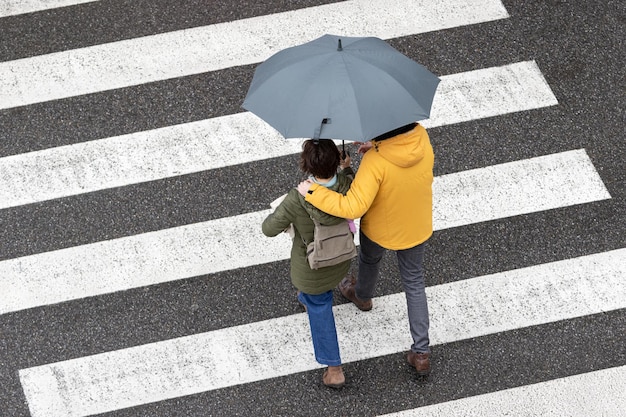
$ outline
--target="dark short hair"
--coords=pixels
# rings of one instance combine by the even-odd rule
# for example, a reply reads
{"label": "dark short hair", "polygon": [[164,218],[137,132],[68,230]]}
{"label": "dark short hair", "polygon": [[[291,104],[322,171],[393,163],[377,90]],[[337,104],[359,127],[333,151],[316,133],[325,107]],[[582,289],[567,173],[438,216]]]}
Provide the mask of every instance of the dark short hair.
{"label": "dark short hair", "polygon": [[319,178],[330,178],[334,176],[340,163],[340,153],[336,145],[332,140],[326,139],[313,140],[309,139],[304,142],[302,146],[302,151],[300,159],[300,167],[303,172],[307,173]]}

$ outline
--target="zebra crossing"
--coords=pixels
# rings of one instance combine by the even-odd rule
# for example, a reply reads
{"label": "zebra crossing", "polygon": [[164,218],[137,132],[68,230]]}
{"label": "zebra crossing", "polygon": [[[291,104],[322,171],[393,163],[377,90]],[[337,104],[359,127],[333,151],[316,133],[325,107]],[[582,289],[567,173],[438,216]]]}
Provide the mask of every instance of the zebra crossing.
{"label": "zebra crossing", "polygon": [[[175,280],[286,259],[290,252],[291,241],[265,238],[257,227],[271,211],[265,210],[251,213],[122,238],[32,255],[0,262],[0,275],[7,277],[3,282],[2,312],[7,312]],[[605,188],[584,151],[571,151],[563,153],[437,177],[433,187],[435,193],[433,218],[435,230],[461,226],[477,222],[610,198]],[[521,181],[526,185],[522,190],[517,184]],[[215,248],[215,238],[219,240],[220,246]],[[251,238],[242,241],[242,234]]]}
{"label": "zebra crossing", "polygon": [[[87,415],[109,411],[112,403],[124,408],[173,396],[181,396],[315,369],[320,367],[307,353],[310,349],[306,316],[304,313],[116,351],[19,371],[28,399],[43,408],[41,413]],[[623,309],[626,284],[621,278],[626,270],[626,249],[521,270],[466,280],[461,284],[448,284],[436,287],[428,292],[432,325],[431,341],[434,345],[578,316],[600,313],[606,309]],[[403,294],[395,294],[374,300],[380,307],[376,314],[362,318],[349,304],[337,308],[337,324],[345,362],[351,362],[395,353],[411,344]],[[460,318],[452,324],[447,316],[451,313]],[[62,388],[58,384],[59,375],[63,375],[64,384]],[[485,322],[481,328],[474,327],[477,320]],[[284,351],[283,355],[273,356],[266,353]],[[251,352],[256,361],[251,364],[249,356]],[[472,293],[481,295],[470,301]],[[356,329],[352,323],[358,320],[359,325]]]}
{"label": "zebra crossing", "polygon": [[[250,113],[239,113],[205,120],[32,152],[2,158],[0,168],[4,177],[9,179],[7,187],[2,192],[2,208],[25,204],[110,188],[251,162],[259,159],[277,157],[298,153],[302,144],[295,140],[287,143],[278,133]],[[433,106],[433,116],[423,124],[427,127],[433,127],[558,104],[534,62],[521,62],[510,65],[444,76]],[[523,82],[527,88],[519,89]]]}
{"label": "zebra crossing", "polygon": [[[403,14],[414,11],[414,1],[398,0],[386,4],[361,0],[329,4],[309,9],[286,12],[146,37],[2,63],[3,74],[12,73],[14,77],[4,76],[1,100],[4,108],[30,104],[73,96],[210,71],[214,71],[231,66],[258,63],[280,50],[321,34],[340,31],[347,36],[358,34],[362,36],[394,37],[506,17],[506,13],[500,2],[489,0],[474,2],[448,0],[422,3],[421,12],[425,18],[442,15],[444,19],[402,19]],[[346,33],[346,21],[340,16],[349,16],[353,19]],[[324,23],[308,26],[309,21]],[[42,67],[55,70],[41,72]],[[211,57],[206,56],[206,50],[211,50]]]}
{"label": "zebra crossing", "polygon": [[[580,133],[564,134],[560,124],[571,121],[568,82],[543,72],[553,64],[538,51],[513,58],[478,41],[493,64],[467,68],[429,56],[443,71],[431,118],[423,123],[431,131],[436,160],[434,235],[427,264],[434,376],[419,382],[405,365],[401,354],[410,344],[405,306],[393,260],[386,258],[374,310],[364,314],[338,298],[336,308],[339,340],[349,382],[341,392],[328,392],[319,384],[319,365],[313,360],[306,316],[299,311],[288,276],[289,239],[265,239],[259,225],[269,211],[269,202],[299,181],[295,159],[301,143],[286,140],[249,113],[227,111],[196,120],[156,121],[149,130],[111,126],[111,136],[59,139],[57,145],[19,145],[33,134],[20,128],[50,112],[79,100],[95,113],[104,97],[146,85],[166,91],[165,84],[207,73],[251,75],[255,65],[277,51],[327,33],[380,37],[404,45],[410,54],[428,39],[458,39],[455,30],[492,40],[486,32],[516,31],[516,20],[528,19],[526,7],[499,0],[379,1],[352,0],[340,2],[307,2],[290,10],[241,12],[235,7],[219,22],[0,62],[0,123],[5,125],[0,156],[0,313],[3,416],[166,415],[392,415],[622,415],[626,406],[621,396],[626,378],[626,247],[624,239],[624,185],[618,164],[606,158],[623,148],[583,141]],[[101,9],[132,6],[123,0],[75,1],[7,1],[0,5],[0,33],[16,19],[59,19],[45,13],[79,10],[90,18]],[[74,116],[64,113],[69,119],[54,127],[40,126],[43,143],[49,143]],[[215,101],[243,99],[236,90],[230,98],[212,97]],[[160,11],[166,2],[145,2]],[[0,47],[10,51],[10,42],[1,39]]]}

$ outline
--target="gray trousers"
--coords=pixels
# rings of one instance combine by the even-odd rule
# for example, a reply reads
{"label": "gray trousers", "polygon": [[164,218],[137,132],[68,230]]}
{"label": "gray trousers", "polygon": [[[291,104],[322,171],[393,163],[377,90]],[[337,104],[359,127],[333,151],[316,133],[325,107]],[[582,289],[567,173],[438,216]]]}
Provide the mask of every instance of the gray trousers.
{"label": "gray trousers", "polygon": [[[421,244],[412,248],[395,251],[397,256],[399,270],[407,301],[408,315],[411,335],[414,343],[411,347],[412,352],[424,353],[429,352],[429,318],[425,286],[423,263],[425,244]],[[356,295],[359,299],[366,300],[373,298],[375,286],[379,275],[380,262],[386,249],[369,239],[361,230],[360,232],[359,266],[357,282],[355,288]]]}

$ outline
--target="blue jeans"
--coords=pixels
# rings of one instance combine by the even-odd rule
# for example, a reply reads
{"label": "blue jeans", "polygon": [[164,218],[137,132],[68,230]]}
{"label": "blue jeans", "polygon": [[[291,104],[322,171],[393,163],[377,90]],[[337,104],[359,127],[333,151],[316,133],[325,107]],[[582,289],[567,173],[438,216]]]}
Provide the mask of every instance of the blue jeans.
{"label": "blue jeans", "polygon": [[305,305],[307,310],[316,360],[321,364],[329,366],[337,366],[341,365],[341,361],[338,342],[334,316],[332,308],[333,304],[333,291],[331,290],[318,295],[313,295],[300,292],[297,297],[301,303]]}
{"label": "blue jeans", "polygon": [[[425,245],[421,244],[412,248],[396,251],[400,274],[407,301],[408,315],[410,330],[413,341],[411,348],[413,352],[423,353],[430,352],[429,345],[429,318],[424,278],[423,261]],[[364,233],[360,230],[359,268],[357,282],[355,288],[356,296],[362,300],[368,300],[373,298],[374,290],[379,274],[379,264],[386,249],[369,239]]]}

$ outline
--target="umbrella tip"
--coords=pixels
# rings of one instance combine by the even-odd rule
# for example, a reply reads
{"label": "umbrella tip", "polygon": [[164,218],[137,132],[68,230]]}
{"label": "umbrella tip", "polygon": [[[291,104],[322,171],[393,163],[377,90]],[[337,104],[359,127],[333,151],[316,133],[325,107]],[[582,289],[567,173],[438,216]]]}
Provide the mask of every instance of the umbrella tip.
{"label": "umbrella tip", "polygon": [[343,50],[342,46],[341,39],[338,39],[338,46],[337,51],[341,51]]}

